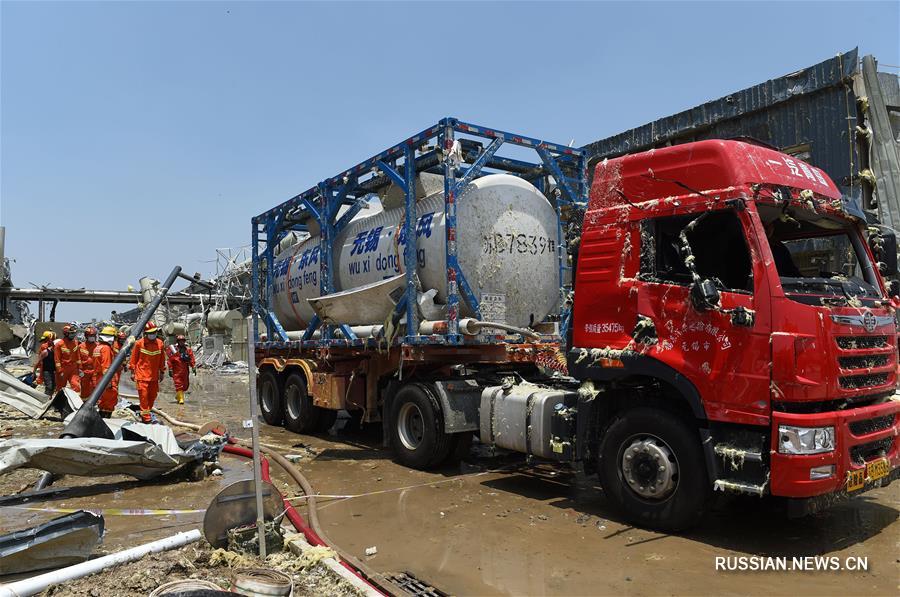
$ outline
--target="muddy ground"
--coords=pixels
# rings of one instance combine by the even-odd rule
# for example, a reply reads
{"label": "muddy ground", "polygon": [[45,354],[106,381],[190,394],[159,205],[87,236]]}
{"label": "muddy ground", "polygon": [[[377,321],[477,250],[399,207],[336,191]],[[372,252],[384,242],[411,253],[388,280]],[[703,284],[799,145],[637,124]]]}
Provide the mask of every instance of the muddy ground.
{"label": "muddy ground", "polygon": [[[448,593],[479,595],[540,594],[567,595],[626,594],[895,595],[900,588],[900,483],[879,489],[816,516],[789,520],[775,502],[750,499],[721,499],[698,527],[678,537],[630,527],[609,507],[594,479],[563,467],[530,467],[517,455],[492,455],[477,446],[462,464],[435,472],[414,471],[392,463],[389,453],[381,449],[379,429],[346,430],[342,419],[330,433],[312,438],[262,424],[261,438],[292,457],[319,494],[344,497],[320,498],[319,517],[330,539],[380,573],[406,571]],[[174,487],[155,485],[108,490],[89,497],[65,500],[66,507],[89,502],[98,507],[203,509],[220,486],[231,480],[250,477],[249,464],[222,457],[226,476]],[[248,417],[246,377],[204,375],[196,382],[183,407],[175,404],[167,385],[157,405],[179,419],[201,422],[222,419],[237,436],[250,437],[240,422]],[[715,570],[716,557],[747,556],[827,556],[868,558],[868,570],[732,572]],[[147,541],[196,525],[203,518],[200,513],[166,517],[132,517],[126,522],[110,521],[106,549]],[[23,522],[23,512],[0,509],[0,527]],[[299,493],[272,467],[277,486],[291,496]],[[3,490],[23,485],[29,472],[1,484]],[[0,431],[9,424],[0,413]],[[376,555],[364,555],[369,547],[377,547]],[[43,507],[62,507],[53,501]]]}

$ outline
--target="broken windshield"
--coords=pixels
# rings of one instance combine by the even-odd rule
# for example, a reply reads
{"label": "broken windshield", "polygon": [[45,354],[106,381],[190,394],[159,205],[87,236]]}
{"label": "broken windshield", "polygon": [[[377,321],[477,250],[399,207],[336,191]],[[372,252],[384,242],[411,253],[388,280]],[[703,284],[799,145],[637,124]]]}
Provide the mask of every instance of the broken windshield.
{"label": "broken windshield", "polygon": [[811,298],[822,304],[853,304],[864,298],[881,298],[878,282],[859,235],[849,222],[800,209],[760,208],[760,214],[773,257],[784,291],[789,297],[806,302]]}

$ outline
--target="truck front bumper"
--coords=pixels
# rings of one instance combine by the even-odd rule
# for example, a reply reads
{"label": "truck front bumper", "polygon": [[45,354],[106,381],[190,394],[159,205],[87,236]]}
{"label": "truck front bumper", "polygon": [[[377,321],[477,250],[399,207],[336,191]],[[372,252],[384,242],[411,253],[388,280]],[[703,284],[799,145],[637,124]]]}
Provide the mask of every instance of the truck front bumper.
{"label": "truck front bumper", "polygon": [[[900,476],[900,401],[893,399],[883,403],[848,410],[809,414],[772,412],[772,443],[770,447],[770,491],[772,495],[790,498],[814,498],[823,504],[841,499],[841,493],[849,497],[886,484]],[[791,455],[778,453],[778,425],[792,425],[802,427],[835,427],[835,451],[812,455]],[[810,470],[833,466],[833,474],[823,478],[814,478]],[[888,466],[885,474],[884,459]],[[877,473],[885,475],[874,478]]]}
{"label": "truck front bumper", "polygon": [[845,489],[826,494],[803,498],[790,498],[786,499],[787,507],[787,516],[791,518],[809,515],[826,509],[873,489],[887,486],[900,477],[900,467],[892,469],[889,475],[874,481],[867,481],[862,489],[850,492]]}

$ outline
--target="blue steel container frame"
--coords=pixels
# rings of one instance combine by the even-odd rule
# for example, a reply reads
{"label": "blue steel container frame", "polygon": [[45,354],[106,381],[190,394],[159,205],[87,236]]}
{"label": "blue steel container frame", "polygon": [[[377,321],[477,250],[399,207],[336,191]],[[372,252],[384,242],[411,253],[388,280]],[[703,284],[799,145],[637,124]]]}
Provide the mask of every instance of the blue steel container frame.
{"label": "blue steel container frame", "polygon": [[[395,317],[406,315],[408,334],[396,342],[406,344],[475,344],[500,342],[503,336],[489,336],[483,339],[466,339],[459,332],[460,299],[465,300],[477,317],[481,316],[479,302],[458,264],[456,205],[459,195],[486,167],[515,174],[524,170],[539,173],[536,184],[544,192],[544,177],[552,175],[557,187],[552,201],[557,215],[557,242],[560,297],[559,316],[563,330],[570,314],[566,305],[569,288],[564,284],[567,267],[567,247],[562,225],[562,210],[565,205],[585,206],[587,202],[587,155],[584,150],[468,123],[448,117],[380,153],[252,218],[251,267],[251,302],[254,313],[265,323],[269,341],[260,344],[257,317],[253,326],[254,339],[262,348],[309,349],[324,346],[375,347],[377,340],[357,338],[346,324],[322,326],[317,315],[310,323],[300,341],[291,341],[273,310],[272,293],[275,251],[285,236],[293,231],[309,231],[303,221],[311,217],[320,226],[319,286],[323,295],[333,293],[333,241],[365,205],[372,192],[361,186],[360,178],[380,172],[404,192],[405,200],[404,235],[406,239],[403,258],[406,278],[404,299],[398,302]],[[438,160],[436,171],[444,176],[444,197],[448,302],[448,331],[446,335],[417,335],[416,284],[417,241],[415,231],[417,161],[437,156]],[[491,140],[474,160],[465,159],[457,149],[457,134]],[[539,164],[494,155],[504,143],[533,149],[541,159]],[[577,173],[576,177],[567,177],[559,163],[562,159]],[[436,141],[436,150],[416,155],[430,141]],[[264,287],[259,283],[262,259],[266,263]],[[334,338],[334,327],[340,328],[344,338]],[[313,335],[321,326],[320,340],[313,340]],[[349,208],[335,221],[342,205]]]}

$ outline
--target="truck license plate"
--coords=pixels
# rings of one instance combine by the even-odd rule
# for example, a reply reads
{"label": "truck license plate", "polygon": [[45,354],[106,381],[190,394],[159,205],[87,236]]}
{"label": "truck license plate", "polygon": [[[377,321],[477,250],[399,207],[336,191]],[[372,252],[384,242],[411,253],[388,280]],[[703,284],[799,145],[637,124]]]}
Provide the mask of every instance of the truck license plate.
{"label": "truck license plate", "polygon": [[850,492],[864,488],[866,473],[865,469],[859,469],[857,470],[852,470],[847,472],[847,491]]}
{"label": "truck license plate", "polygon": [[867,477],[873,481],[887,476],[890,472],[890,465],[887,458],[880,458],[871,462],[867,463],[866,472]]}

